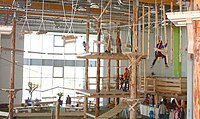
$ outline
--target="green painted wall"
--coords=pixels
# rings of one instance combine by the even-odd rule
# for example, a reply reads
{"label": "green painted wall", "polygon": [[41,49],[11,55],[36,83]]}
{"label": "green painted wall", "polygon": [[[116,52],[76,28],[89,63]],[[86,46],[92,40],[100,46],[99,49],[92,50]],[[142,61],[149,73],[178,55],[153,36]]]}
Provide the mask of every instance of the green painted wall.
{"label": "green painted wall", "polygon": [[180,33],[179,29],[180,31],[179,27],[174,27],[174,43],[173,54],[174,58],[173,56],[174,71],[174,76],[177,77],[181,77],[181,71],[182,73],[181,68],[181,63],[179,61],[179,47],[180,39],[179,41],[180,37]]}

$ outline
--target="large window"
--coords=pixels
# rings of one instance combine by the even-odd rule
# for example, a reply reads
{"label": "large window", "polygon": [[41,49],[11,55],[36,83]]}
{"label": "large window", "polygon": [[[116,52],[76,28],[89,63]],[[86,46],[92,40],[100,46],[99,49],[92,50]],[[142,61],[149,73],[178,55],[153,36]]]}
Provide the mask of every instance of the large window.
{"label": "large window", "polygon": [[[76,56],[78,54],[85,53],[82,43],[86,38],[86,34],[76,34],[79,38],[73,43],[64,44],[61,33],[48,33],[44,35],[38,35],[34,34],[29,34],[25,35],[24,40],[24,50],[26,51],[24,54],[23,89],[23,100],[29,97],[28,90],[24,90],[28,88],[28,82],[32,82],[39,85],[38,91],[33,92],[33,99],[42,99],[42,100],[46,97],[57,96],[57,92],[64,92],[63,101],[67,95],[76,96],[75,92],[69,89],[83,89],[85,82],[85,59],[77,59]],[[95,77],[96,71],[96,60],[89,60],[89,76]],[[93,40],[96,40],[96,35],[90,35],[90,52],[94,52],[97,46],[97,45],[93,43]],[[95,86],[90,87],[95,89]],[[103,45],[101,49],[103,50]]]}

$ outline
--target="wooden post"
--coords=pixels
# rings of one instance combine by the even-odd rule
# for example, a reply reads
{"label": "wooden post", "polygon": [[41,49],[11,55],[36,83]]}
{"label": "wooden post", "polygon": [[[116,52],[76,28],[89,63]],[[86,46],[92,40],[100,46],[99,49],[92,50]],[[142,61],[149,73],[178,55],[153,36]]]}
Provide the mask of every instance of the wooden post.
{"label": "wooden post", "polygon": [[155,22],[156,34],[156,38],[155,36],[156,41],[155,44],[157,44],[159,35],[159,31],[158,18],[158,7],[156,2],[155,9],[155,13],[156,11],[155,17],[156,21]]}
{"label": "wooden post", "polygon": [[[15,88],[14,83],[15,85],[15,57],[16,41],[16,19],[17,18],[13,17],[12,24],[13,25],[12,32],[12,49],[13,49],[11,53],[11,63],[12,61],[11,65],[11,69],[10,76],[11,76],[10,81],[10,89],[14,89]],[[15,98],[14,91],[9,90],[9,119],[12,119],[13,117],[14,99]]]}
{"label": "wooden post", "polygon": [[150,6],[148,6],[148,52],[147,59],[149,59],[150,51],[150,22],[151,24],[150,17],[151,13],[150,12]]}
{"label": "wooden post", "polygon": [[110,82],[111,78],[110,80],[111,75],[110,77],[111,73],[110,75],[111,71],[111,59],[108,59],[108,63],[107,76],[108,80],[107,78],[107,89],[105,90],[110,91]]}
{"label": "wooden post", "polygon": [[[200,92],[199,94],[200,90],[200,74],[199,76],[200,72],[200,43],[199,45],[200,39],[200,21],[196,21],[195,26],[195,31],[196,35],[195,33],[194,46],[194,85],[193,83],[194,87],[194,98],[193,96],[194,102],[194,119],[200,119],[200,112],[199,114],[200,106],[200,102],[199,104],[200,96]],[[195,10],[196,10],[200,9],[197,7],[200,6],[200,0],[195,0],[194,3]]]}
{"label": "wooden post", "polygon": [[[136,28],[135,26],[135,31],[138,31],[138,11],[139,7],[137,5],[136,7],[135,20],[135,24]],[[137,40],[138,36],[138,32],[135,32],[135,36],[134,41],[135,39],[134,43],[135,41],[134,45],[135,43],[135,50],[138,51],[138,38]]]}
{"label": "wooden post", "polygon": [[[90,25],[90,21],[89,16],[87,20],[86,31],[86,53],[89,53],[89,35]],[[89,61],[88,58],[86,58],[85,63],[85,89],[88,90],[89,88],[89,83],[88,72],[88,68],[89,64],[88,66]],[[84,118],[86,118],[86,114],[88,110],[88,99],[85,95],[84,100]]]}
{"label": "wooden post", "polygon": [[[145,51],[144,46],[145,42],[144,44],[145,38],[145,25],[144,21],[145,23],[145,18],[144,14],[145,10],[144,3],[142,6],[142,17],[143,15],[142,20],[142,55],[144,55],[144,49]],[[144,65],[143,69],[144,67],[143,77],[144,75],[144,88],[143,86],[145,92],[146,90],[146,62],[144,59],[143,63]],[[142,63],[140,63],[141,67],[140,71],[143,72],[141,71],[142,69]],[[141,78],[140,79],[139,81],[141,82]],[[140,78],[141,76],[142,76],[141,74]],[[140,84],[141,86],[141,83]]]}
{"label": "wooden post", "polygon": [[[116,60],[116,88],[118,91],[119,87],[119,74],[120,76],[119,71],[119,60]],[[116,107],[119,103],[119,98],[115,98],[115,105]],[[117,32],[117,36],[118,34],[120,38],[120,29],[118,27]]]}
{"label": "wooden post", "polygon": [[[136,69],[137,67],[137,63],[134,63],[132,66],[131,70],[132,72],[131,71],[130,87],[130,98],[134,98],[133,99],[137,98],[137,73]],[[136,19],[137,21],[137,16],[136,1],[133,1],[133,30],[132,28],[133,32],[133,36],[134,42],[132,42],[132,52],[135,53],[136,53],[137,46],[136,42],[137,44],[137,23]],[[130,119],[136,119],[136,111],[131,110],[130,113]],[[136,59],[136,57],[134,56],[132,56],[132,61],[135,61]]]}
{"label": "wooden post", "polygon": [[[119,71],[119,60],[116,60],[116,68],[117,66],[116,73],[116,88],[118,91],[119,87],[119,74],[120,76]],[[116,107],[119,103],[119,98],[115,98],[115,105]]]}
{"label": "wooden post", "polygon": [[51,119],[54,119],[54,112],[52,108],[51,111]]}
{"label": "wooden post", "polygon": [[[170,62],[172,65],[173,61],[173,37],[174,39],[173,35],[173,31],[174,33],[173,28],[173,24],[174,23],[170,22]],[[171,2],[171,12],[173,12],[173,2]]]}
{"label": "wooden post", "polygon": [[145,19],[144,12],[145,12],[144,3],[142,6],[142,17],[143,15],[142,20],[142,53],[144,56],[144,34],[145,36],[144,32],[145,34],[145,28],[144,21],[145,23],[144,17]]}
{"label": "wooden post", "polygon": [[57,100],[56,105],[56,115],[55,113],[56,119],[60,119],[60,107],[59,100]]}
{"label": "wooden post", "polygon": [[[99,93],[100,91],[100,59],[97,59],[97,70],[96,85],[96,93]],[[100,99],[98,98],[96,98],[96,102],[95,113],[95,117],[98,117],[99,115],[99,107],[100,101],[99,103]],[[97,38],[99,38],[96,40],[100,42],[101,38],[101,31],[100,26],[101,24],[99,20],[98,22],[97,28],[98,30],[98,34]],[[100,56],[100,44],[97,44],[97,51]]]}
{"label": "wooden post", "polygon": [[[194,41],[194,106],[192,107],[196,107],[194,109],[194,119],[200,119],[200,112],[199,114],[200,107],[200,102],[199,104],[200,97],[200,93],[199,95],[200,89],[199,90],[200,84],[200,74],[199,76],[200,72],[200,58],[199,54],[200,54],[199,52],[200,48],[199,44],[200,40],[200,21],[196,21],[196,37]],[[200,4],[200,3],[198,4],[199,6]]]}
{"label": "wooden post", "polygon": [[[168,41],[167,34],[166,22],[166,18],[165,5],[161,6],[163,7],[163,11],[164,25],[164,35],[165,43],[169,42]],[[166,53],[166,59],[168,63],[168,53]],[[167,46],[165,49],[167,50]]]}

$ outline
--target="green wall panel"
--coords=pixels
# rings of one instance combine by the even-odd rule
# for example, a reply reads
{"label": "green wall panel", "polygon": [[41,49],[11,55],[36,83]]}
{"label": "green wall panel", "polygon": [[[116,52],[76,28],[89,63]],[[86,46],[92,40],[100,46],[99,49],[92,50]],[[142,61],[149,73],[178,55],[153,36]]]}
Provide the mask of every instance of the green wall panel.
{"label": "green wall panel", "polygon": [[179,29],[180,31],[179,27],[174,27],[174,43],[173,54],[174,58],[173,56],[174,71],[174,76],[177,77],[181,77],[181,63],[179,61],[179,52],[180,48],[179,50],[180,39],[179,41],[180,37],[180,33]]}

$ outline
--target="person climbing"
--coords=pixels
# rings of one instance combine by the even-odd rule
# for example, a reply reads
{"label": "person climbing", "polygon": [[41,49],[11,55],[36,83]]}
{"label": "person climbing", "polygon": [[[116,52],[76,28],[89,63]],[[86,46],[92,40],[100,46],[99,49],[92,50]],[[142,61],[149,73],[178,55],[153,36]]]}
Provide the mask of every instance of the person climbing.
{"label": "person climbing", "polygon": [[117,32],[116,43],[117,49],[117,53],[121,53],[122,52],[121,47],[120,32],[120,31]]}
{"label": "person climbing", "polygon": [[111,51],[111,44],[112,38],[110,34],[108,36],[107,47],[105,51],[106,53],[110,53]]}
{"label": "person climbing", "polygon": [[123,90],[124,80],[123,75],[120,75],[120,90]]}
{"label": "person climbing", "polygon": [[152,69],[154,65],[155,64],[157,59],[159,58],[157,57],[161,57],[164,58],[165,66],[168,67],[167,61],[166,60],[166,56],[164,54],[163,55],[161,51],[158,51],[166,47],[167,45],[167,44],[166,42],[163,46],[163,42],[159,37],[158,43],[156,45],[157,50],[155,50],[155,58],[151,66]]}
{"label": "person climbing", "polygon": [[86,42],[84,40],[83,43],[82,42],[84,49],[85,52],[86,50]]}

